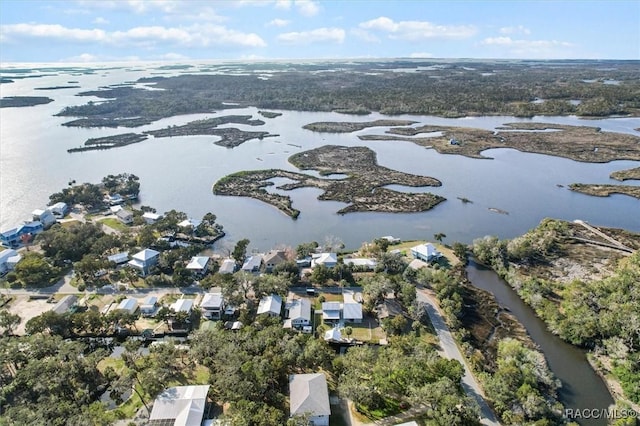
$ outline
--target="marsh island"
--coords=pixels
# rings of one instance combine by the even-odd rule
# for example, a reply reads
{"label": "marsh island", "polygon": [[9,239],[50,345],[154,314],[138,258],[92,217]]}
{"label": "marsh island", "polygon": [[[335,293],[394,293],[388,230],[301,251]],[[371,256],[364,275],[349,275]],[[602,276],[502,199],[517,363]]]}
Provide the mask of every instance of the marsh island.
{"label": "marsh island", "polygon": [[302,170],[315,170],[322,176],[337,174],[348,175],[343,179],[325,179],[305,174],[276,169],[238,172],[224,177],[214,184],[213,191],[216,195],[244,196],[258,199],[274,206],[293,218],[297,218],[300,212],[293,207],[289,196],[268,192],[265,188],[275,185],[270,179],[285,178],[293,182],[277,186],[277,189],[287,191],[304,187],[316,187],[324,191],[317,199],[322,200],[332,200],[350,204],[337,212],[340,214],[369,211],[374,212],[415,212],[429,210],[446,199],[430,193],[412,193],[395,191],[384,187],[390,185],[400,185],[413,187],[440,186],[441,182],[434,178],[410,174],[378,166],[375,152],[365,147],[348,147],[328,145],[315,149],[299,153],[289,157],[289,162]]}

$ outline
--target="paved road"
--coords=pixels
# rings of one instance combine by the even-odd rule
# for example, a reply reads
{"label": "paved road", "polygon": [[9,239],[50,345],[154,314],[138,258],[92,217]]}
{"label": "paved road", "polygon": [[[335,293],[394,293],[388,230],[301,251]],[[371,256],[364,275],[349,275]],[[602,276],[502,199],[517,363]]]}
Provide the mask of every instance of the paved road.
{"label": "paved road", "polygon": [[417,299],[421,302],[426,303],[429,317],[435,329],[441,344],[444,354],[448,358],[458,360],[464,367],[465,373],[462,379],[462,386],[466,393],[475,399],[481,411],[481,423],[485,425],[496,426],[500,425],[495,415],[486,402],[484,398],[483,392],[462,355],[453,337],[440,312],[438,303],[434,295],[427,290],[422,289],[418,289],[417,294]]}

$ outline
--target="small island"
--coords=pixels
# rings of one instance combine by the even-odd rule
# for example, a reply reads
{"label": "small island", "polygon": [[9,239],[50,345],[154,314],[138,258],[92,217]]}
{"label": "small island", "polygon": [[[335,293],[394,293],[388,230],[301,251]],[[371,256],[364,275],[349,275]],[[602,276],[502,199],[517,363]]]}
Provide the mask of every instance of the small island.
{"label": "small island", "polygon": [[[26,107],[47,104],[54,100],[48,97],[26,96],[14,96],[12,97],[6,97],[0,98],[0,108],[21,107]],[[8,81],[2,81],[6,83]]]}
{"label": "small island", "polygon": [[266,111],[261,110],[257,112],[265,118],[270,118],[270,119],[282,116],[282,113]]}
{"label": "small island", "polygon": [[[383,140],[390,141],[407,141],[437,150],[440,154],[458,154],[473,158],[490,158],[482,155],[482,151],[493,148],[510,148],[525,152],[543,154],[567,158],[582,162],[603,163],[615,160],[640,160],[640,137],[634,135],[608,132],[602,132],[599,128],[583,126],[560,125],[544,123],[509,123],[495,131],[474,128],[428,125],[417,127],[395,127],[387,131],[385,135],[360,135],[359,139],[369,141]],[[431,136],[416,136],[424,133],[435,133]]]}
{"label": "small island", "polygon": [[290,163],[303,170],[316,170],[321,175],[344,174],[349,177],[342,179],[326,179],[304,174],[275,169],[252,171],[243,171],[226,176],[214,184],[213,192],[217,195],[244,196],[254,198],[272,205],[295,219],[301,213],[292,207],[290,196],[267,192],[265,188],[275,184],[269,179],[278,178],[287,178],[294,182],[278,186],[277,189],[286,191],[304,187],[315,187],[325,190],[317,199],[337,201],[350,204],[336,213],[341,214],[352,212],[417,212],[429,210],[446,199],[430,193],[407,193],[392,190],[384,187],[393,184],[415,187],[440,186],[441,182],[434,178],[409,174],[389,169],[378,165],[375,152],[365,147],[348,147],[328,145],[316,149],[296,154],[289,158]]}
{"label": "small island", "polygon": [[333,133],[350,133],[372,127],[408,126],[416,123],[415,121],[403,120],[381,120],[383,119],[369,122],[318,122],[307,124],[302,128],[316,132]]}
{"label": "small island", "polygon": [[144,141],[151,135],[157,138],[179,136],[208,135],[219,136],[221,139],[213,143],[222,147],[232,148],[252,139],[257,139],[261,140],[266,137],[279,136],[263,132],[249,132],[234,128],[218,128],[219,125],[233,123],[254,126],[259,126],[265,123],[260,120],[252,120],[250,115],[232,115],[193,121],[181,126],[170,126],[162,129],[147,131],[141,134],[135,133],[128,133],[97,138],[87,140],[82,147],[67,149],[69,153],[93,150],[101,150],[121,147]]}
{"label": "small island", "polygon": [[614,172],[610,174],[610,177],[619,181],[634,180],[640,180],[640,167],[629,169]]}
{"label": "small island", "polygon": [[50,90],[69,89],[74,89],[81,88],[81,86],[77,85],[61,85],[61,86],[41,87],[36,88],[33,90]]}
{"label": "small island", "polygon": [[616,194],[626,195],[640,199],[640,186],[622,185],[600,184],[591,184],[575,183],[568,186],[573,191],[594,196],[605,197]]}

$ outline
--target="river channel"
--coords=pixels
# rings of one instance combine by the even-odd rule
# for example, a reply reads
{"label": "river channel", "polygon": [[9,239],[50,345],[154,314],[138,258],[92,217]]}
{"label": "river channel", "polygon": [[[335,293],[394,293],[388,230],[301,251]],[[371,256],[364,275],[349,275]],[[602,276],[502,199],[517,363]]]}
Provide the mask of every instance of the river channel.
{"label": "river channel", "polygon": [[[603,380],[596,373],[590,365],[583,351],[563,341],[557,336],[548,331],[544,323],[529,306],[525,304],[511,287],[492,270],[472,261],[467,268],[468,278],[474,286],[492,293],[500,305],[509,309],[514,316],[523,324],[530,336],[544,354],[551,370],[563,383],[558,395],[565,408],[582,410],[605,409],[614,402]],[[582,419],[577,422],[585,426],[603,426],[607,424],[606,419]]]}

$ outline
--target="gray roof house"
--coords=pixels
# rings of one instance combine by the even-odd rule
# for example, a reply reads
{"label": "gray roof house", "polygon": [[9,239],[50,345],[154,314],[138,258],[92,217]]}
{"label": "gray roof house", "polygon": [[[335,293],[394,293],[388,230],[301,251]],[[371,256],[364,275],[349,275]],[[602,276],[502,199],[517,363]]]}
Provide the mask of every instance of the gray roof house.
{"label": "gray roof house", "polygon": [[65,296],[59,301],[56,304],[51,310],[55,313],[61,315],[65,313],[74,306],[76,305],[78,298],[74,294]]}
{"label": "gray roof house", "polygon": [[211,259],[207,256],[194,256],[187,265],[186,269],[194,273],[202,276],[202,275],[206,274]]}
{"label": "gray roof house", "polygon": [[131,267],[138,269],[142,276],[146,276],[150,272],[150,268],[158,263],[160,253],[152,249],[147,248],[135,254],[132,258],[128,263]]}
{"label": "gray roof house", "polygon": [[132,224],[133,222],[134,216],[132,212],[128,210],[124,209],[120,209],[122,210],[117,211],[115,215],[123,224]]}
{"label": "gray roof house", "polygon": [[251,256],[247,258],[242,266],[241,270],[248,272],[257,272],[260,270],[262,263],[262,257],[257,255],[255,256]]}
{"label": "gray roof house", "polygon": [[129,253],[127,252],[121,252],[116,254],[108,256],[107,259],[110,262],[112,262],[116,264],[121,264],[127,262],[129,259]]}
{"label": "gray roof house", "polygon": [[202,311],[204,317],[211,319],[220,319],[223,311],[224,305],[224,299],[221,293],[206,293],[203,297],[200,303],[200,307]]}
{"label": "gray roof house", "polygon": [[282,299],[280,296],[272,294],[264,297],[260,300],[257,312],[258,315],[263,314],[267,314],[270,316],[275,317],[279,316],[281,311],[282,305]]}
{"label": "gray roof house", "polygon": [[297,374],[289,376],[290,402],[290,417],[306,414],[310,416],[309,420],[311,425],[318,426],[329,426],[330,407],[327,383],[324,373],[315,373],[313,374]]}
{"label": "gray roof house", "polygon": [[158,298],[155,296],[147,296],[143,301],[140,306],[140,310],[142,315],[145,316],[150,316],[154,315],[156,311],[158,306],[157,307]]}
{"label": "gray roof house", "polygon": [[322,302],[322,315],[324,321],[340,321],[340,316],[341,306],[340,302]]}
{"label": "gray roof house", "polygon": [[232,259],[224,259],[218,271],[221,274],[232,274],[235,270],[235,261]]}
{"label": "gray roof house", "polygon": [[299,327],[311,324],[312,313],[310,300],[306,299],[296,299],[291,302],[288,306],[288,318],[291,322],[291,325],[295,327]]}
{"label": "gray roof house", "polygon": [[160,394],[155,400],[149,419],[149,424],[154,425],[195,426],[201,426],[206,409],[209,385],[193,385],[191,386],[178,386],[167,389]]}
{"label": "gray roof house", "polygon": [[125,311],[130,314],[134,314],[138,308],[138,303],[136,299],[132,298],[126,298],[121,301],[117,307],[117,310],[120,310]]}

